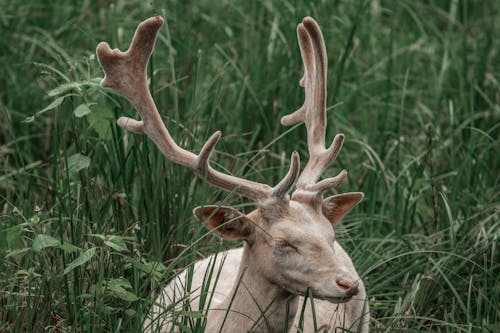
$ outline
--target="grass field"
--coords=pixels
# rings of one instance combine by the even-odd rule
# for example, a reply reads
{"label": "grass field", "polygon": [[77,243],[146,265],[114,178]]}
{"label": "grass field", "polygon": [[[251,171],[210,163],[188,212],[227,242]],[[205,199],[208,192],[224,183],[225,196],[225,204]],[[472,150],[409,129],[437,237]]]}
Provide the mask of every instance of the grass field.
{"label": "grass field", "polygon": [[158,14],[166,18],[149,69],[154,98],[172,135],[184,147],[196,151],[217,128],[224,132],[212,162],[217,169],[273,185],[287,172],[290,153],[298,149],[304,162],[307,156],[304,126],[284,128],[278,119],[303,104],[303,89],[297,84],[303,70],[295,34],[295,27],[306,14],[315,17],[324,31],[329,59],[327,142],[339,131],[347,135],[341,156],[324,176],[333,176],[342,168],[349,170],[349,179],[339,191],[364,191],[365,199],[338,227],[338,239],[351,256],[366,285],[372,313],[371,329],[375,332],[500,332],[499,180],[500,171],[500,8],[495,0],[475,1],[346,1],[118,1],[31,1],[0,0],[0,319],[0,332],[138,332],[154,297],[177,270],[212,252],[240,244],[218,241],[192,215],[192,208],[204,204],[230,203],[249,213],[253,206],[242,199],[211,188],[186,169],[165,161],[148,138],[123,132],[114,122],[120,115],[137,116],[127,101],[98,84],[103,75],[94,53],[98,41],[107,40],[111,46],[125,49],[139,21]]}

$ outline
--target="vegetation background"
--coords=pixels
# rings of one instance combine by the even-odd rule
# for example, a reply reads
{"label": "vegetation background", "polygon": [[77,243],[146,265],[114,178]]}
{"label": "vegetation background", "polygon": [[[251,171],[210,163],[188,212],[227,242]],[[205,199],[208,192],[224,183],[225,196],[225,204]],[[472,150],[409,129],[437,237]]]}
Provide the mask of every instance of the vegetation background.
{"label": "vegetation background", "polygon": [[[161,30],[149,71],[153,94],[171,133],[186,148],[197,151],[212,132],[219,128],[224,134],[213,160],[217,168],[269,184],[275,184],[287,170],[291,151],[298,150],[304,161],[307,155],[304,126],[285,128],[279,124],[279,118],[302,105],[303,92],[297,83],[303,71],[295,34],[295,26],[306,14],[315,17],[324,31],[329,57],[328,138],[341,131],[347,135],[344,150],[326,175],[334,175],[342,168],[349,170],[349,180],[340,191],[363,191],[367,197],[338,228],[339,240],[352,257],[367,287],[372,313],[372,331],[500,332],[499,179],[500,53],[500,7],[497,1],[436,0],[220,1],[94,1],[0,1],[0,272],[0,332],[138,332],[155,293],[181,268],[210,253],[238,244],[221,242],[200,226],[191,213],[194,206],[224,202],[249,211],[251,206],[239,198],[210,188],[186,169],[167,162],[145,137],[122,132],[115,122],[120,115],[137,116],[127,101],[98,85],[103,74],[93,53],[99,40],[125,50],[138,23],[151,15],[162,15],[167,23]],[[192,323],[204,319],[193,311],[185,329],[196,330]]]}

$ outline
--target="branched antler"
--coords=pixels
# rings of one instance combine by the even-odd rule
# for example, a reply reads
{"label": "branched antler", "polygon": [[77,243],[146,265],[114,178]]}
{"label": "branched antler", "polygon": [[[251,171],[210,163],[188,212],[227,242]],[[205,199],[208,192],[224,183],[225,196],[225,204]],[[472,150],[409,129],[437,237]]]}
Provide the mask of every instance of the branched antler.
{"label": "branched antler", "polygon": [[312,17],[307,17],[297,26],[297,32],[300,50],[304,65],[304,74],[299,84],[305,88],[305,100],[303,106],[291,114],[284,116],[281,120],[282,125],[289,126],[301,122],[305,123],[307,130],[307,140],[309,155],[309,160],[296,183],[298,192],[305,191],[320,195],[326,190],[336,187],[345,180],[347,173],[344,169],[335,177],[325,179],[318,182],[319,177],[340,152],[344,139],[344,134],[337,134],[329,148],[325,148],[325,134],[327,121],[326,116],[326,90],[327,60],[325,44],[321,31],[316,21]]}
{"label": "branched antler", "polygon": [[143,119],[139,121],[125,117],[118,118],[118,123],[121,127],[136,133],[144,133],[153,141],[166,158],[177,164],[185,166],[191,169],[199,176],[211,184],[225,190],[233,192],[253,200],[258,201],[273,197],[284,197],[296,181],[300,169],[299,156],[295,151],[292,155],[290,169],[286,176],[278,185],[273,188],[267,185],[247,180],[222,173],[212,168],[209,164],[209,158],[222,134],[218,130],[206,142],[198,155],[179,147],[170,135],[161,118],[148,87],[146,70],[149,59],[154,47],[157,34],[164,21],[160,16],[147,19],[138,26],[129,48],[125,53],[117,49],[112,50],[106,42],[99,43],[96,50],[99,61],[105,72],[105,77],[100,85],[112,88],[128,99]]}

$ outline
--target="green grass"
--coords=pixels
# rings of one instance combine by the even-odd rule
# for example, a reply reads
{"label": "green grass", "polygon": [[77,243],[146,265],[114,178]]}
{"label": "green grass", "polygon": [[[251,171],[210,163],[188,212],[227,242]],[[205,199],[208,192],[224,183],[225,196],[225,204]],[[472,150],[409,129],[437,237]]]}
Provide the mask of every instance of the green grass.
{"label": "green grass", "polygon": [[297,83],[303,71],[295,34],[295,26],[306,14],[315,17],[324,31],[329,57],[328,139],[338,132],[346,133],[346,144],[337,162],[324,175],[334,175],[342,168],[349,170],[349,180],[340,191],[364,191],[366,198],[339,227],[339,240],[350,254],[366,284],[372,313],[371,331],[499,332],[500,328],[499,184],[500,64],[500,16],[497,1],[264,1],[132,1],[113,3],[91,0],[77,4],[62,0],[49,2],[0,0],[0,257],[0,332],[58,331],[100,332],[139,331],[154,294],[180,269],[201,256],[237,244],[220,242],[197,222],[190,212],[198,205],[225,202],[250,212],[251,204],[209,187],[187,170],[166,161],[145,137],[122,132],[114,122],[120,115],[136,116],[126,100],[96,85],[103,74],[94,55],[95,45],[105,39],[113,47],[125,49],[138,22],[157,13],[166,17],[149,70],[155,99],[171,133],[183,147],[196,151],[217,128],[224,133],[212,163],[219,169],[273,185],[287,172],[289,154],[297,149],[306,160],[305,130],[302,125],[291,130],[279,125],[279,118],[302,105],[303,92]]}

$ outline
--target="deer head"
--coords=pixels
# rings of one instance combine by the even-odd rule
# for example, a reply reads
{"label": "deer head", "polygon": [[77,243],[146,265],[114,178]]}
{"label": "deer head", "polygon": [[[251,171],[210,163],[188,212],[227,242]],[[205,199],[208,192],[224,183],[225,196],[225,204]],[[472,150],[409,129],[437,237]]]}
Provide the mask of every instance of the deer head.
{"label": "deer head", "polygon": [[[118,125],[133,132],[146,134],[168,160],[191,169],[200,177],[216,187],[238,194],[255,202],[257,209],[247,215],[233,208],[224,206],[204,206],[195,208],[194,213],[207,227],[226,239],[245,239],[250,269],[289,293],[303,295],[310,289],[315,297],[337,302],[346,301],[358,292],[358,276],[350,259],[336,242],[333,228],[364,196],[358,192],[342,194],[323,199],[324,192],[336,187],[345,180],[347,174],[344,169],[337,176],[319,181],[321,174],[339,154],[344,138],[342,134],[337,134],[329,147],[325,148],[326,110],[326,84],[327,62],[325,45],[320,28],[312,18],[307,17],[296,27],[304,68],[304,75],[300,82],[305,89],[305,101],[302,107],[281,120],[282,125],[292,125],[303,121],[306,125],[309,160],[301,174],[298,152],[292,153],[290,168],[283,180],[273,187],[221,173],[210,166],[209,158],[222,133],[216,132],[209,138],[199,153],[195,154],[178,146],[172,138],[161,119],[147,85],[146,67],[156,41],[156,36],[163,23],[162,17],[154,17],[146,20],[138,26],[129,48],[126,52],[111,49],[107,43],[101,42],[97,47],[97,56],[105,72],[102,86],[112,88],[129,100],[141,117],[141,121],[123,117],[118,119]],[[296,188],[292,195],[288,194],[296,182]]]}

